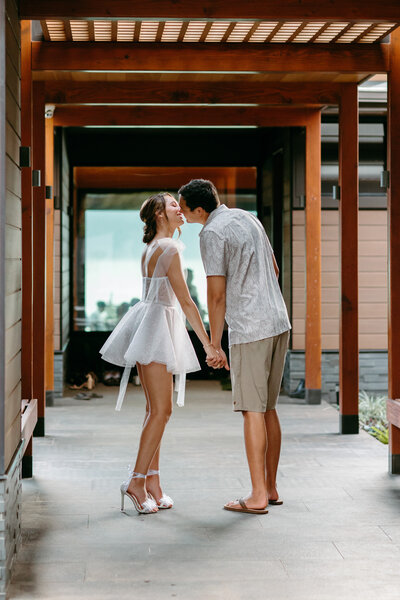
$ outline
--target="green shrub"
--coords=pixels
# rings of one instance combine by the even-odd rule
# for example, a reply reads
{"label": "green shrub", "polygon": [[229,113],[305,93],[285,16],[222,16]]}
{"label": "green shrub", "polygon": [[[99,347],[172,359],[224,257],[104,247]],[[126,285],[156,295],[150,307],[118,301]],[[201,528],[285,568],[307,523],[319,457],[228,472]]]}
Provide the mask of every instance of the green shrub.
{"label": "green shrub", "polygon": [[359,394],[359,420],[364,430],[365,430],[381,442],[388,445],[388,424],[386,414],[386,402],[387,398],[384,396],[377,396],[370,394],[363,390],[361,390]]}

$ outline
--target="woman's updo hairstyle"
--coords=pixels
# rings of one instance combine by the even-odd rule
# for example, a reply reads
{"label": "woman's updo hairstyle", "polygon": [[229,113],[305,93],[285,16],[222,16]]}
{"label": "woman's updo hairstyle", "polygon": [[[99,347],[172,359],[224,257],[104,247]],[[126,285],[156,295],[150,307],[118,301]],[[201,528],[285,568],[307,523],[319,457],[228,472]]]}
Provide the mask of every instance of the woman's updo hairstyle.
{"label": "woman's updo hairstyle", "polygon": [[157,233],[157,222],[156,220],[157,214],[162,213],[166,216],[165,208],[166,206],[165,196],[171,195],[167,192],[161,192],[148,198],[141,207],[140,212],[140,218],[145,223],[144,230],[143,242],[147,244],[151,242]]}

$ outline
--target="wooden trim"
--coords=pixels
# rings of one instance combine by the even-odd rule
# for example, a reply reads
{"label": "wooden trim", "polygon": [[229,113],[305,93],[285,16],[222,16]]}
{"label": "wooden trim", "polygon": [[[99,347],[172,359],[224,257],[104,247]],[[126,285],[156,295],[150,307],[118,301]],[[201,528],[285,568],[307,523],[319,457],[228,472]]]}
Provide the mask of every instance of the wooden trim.
{"label": "wooden trim", "polygon": [[95,81],[51,81],[45,81],[46,102],[57,104],[70,104],[151,103],[182,104],[189,103],[222,104],[252,103],[256,104],[293,105],[297,104],[322,106],[328,104],[339,104],[341,87],[348,84],[322,83],[281,83],[247,82],[245,86],[240,81],[228,82],[217,82],[179,81],[175,82],[159,81],[126,82],[110,81],[99,82]]}
{"label": "wooden trim", "polygon": [[45,410],[45,316],[46,272],[46,214],[45,191],[45,108],[44,87],[42,82],[33,82],[33,168],[41,171],[41,187],[33,187],[33,312],[34,316],[33,323],[33,361],[34,365],[33,376],[33,395],[38,401],[38,417],[44,418]]}
{"label": "wooden trim", "polygon": [[128,0],[82,0],[78,2],[46,0],[20,0],[20,14],[22,19],[64,18],[138,18],[181,18],[183,14],[188,19],[215,19],[304,20],[316,21],[327,20],[350,20],[386,22],[385,21],[399,21],[399,8],[397,0],[382,0],[378,2],[365,2],[365,0],[319,0],[317,4],[314,0],[279,0],[254,0],[247,2],[240,0],[204,0],[200,2],[196,0]]}
{"label": "wooden trim", "polygon": [[161,39],[164,31],[165,25],[165,21],[160,21],[158,25],[158,27],[156,35],[156,42],[161,42]]}
{"label": "wooden trim", "polygon": [[286,43],[291,43],[297,36],[297,35],[301,33],[309,23],[308,21],[304,21],[295,31],[288,39]]}
{"label": "wooden trim", "polygon": [[320,189],[321,171],[321,116],[320,111],[314,111],[306,127],[306,178],[305,189],[306,197],[305,220],[306,242],[306,303],[305,384],[306,390],[321,390],[321,193]]}
{"label": "wooden trim", "polygon": [[[53,294],[54,280],[53,266],[54,260],[54,196],[50,198],[46,198],[46,337],[45,346],[46,356],[45,360],[46,368],[46,391],[54,391],[54,292]],[[46,147],[45,184],[54,190],[54,132],[53,119],[45,118],[45,141]]]}
{"label": "wooden trim", "polygon": [[373,23],[353,40],[354,41],[350,43],[358,43],[363,37],[369,33],[376,27],[376,23]]}
{"label": "wooden trim", "polygon": [[41,27],[43,32],[44,38],[46,41],[50,41],[50,36],[46,20],[41,20],[40,23],[41,23]]}
{"label": "wooden trim", "polygon": [[230,126],[246,125],[270,127],[279,126],[296,126],[302,119],[306,119],[312,109],[252,107],[210,107],[174,106],[83,106],[75,107],[61,106],[56,109],[54,119],[54,126],[84,126],[94,125],[98,126],[159,125],[192,126],[217,126],[221,125]]}
{"label": "wooden trim", "polygon": [[199,42],[203,43],[206,39],[209,32],[213,23],[208,21],[200,37]]}
{"label": "wooden trim", "polygon": [[30,401],[26,400],[22,400],[21,405],[21,437],[23,440],[23,452],[25,453],[32,438],[33,432],[37,422],[38,418],[38,406],[37,399],[31,399]]}
{"label": "wooden trim", "polygon": [[[232,21],[234,22],[231,22],[223,36],[221,40],[221,42],[226,42],[235,27],[237,23],[237,21]],[[256,23],[251,29],[249,33],[248,33],[246,37],[249,37],[254,31],[254,30],[258,28],[259,24],[260,23]],[[245,37],[245,41],[247,41]]]}
{"label": "wooden trim", "polygon": [[[390,186],[388,190],[388,216],[389,230],[388,234],[389,256],[389,291],[388,295],[389,303],[388,328],[388,399],[400,399],[400,313],[399,309],[400,303],[400,238],[399,234],[400,220],[400,172],[398,168],[400,161],[400,31],[398,30],[392,33],[390,46],[391,54],[391,68],[388,79],[388,167],[390,174]],[[389,451],[391,455],[400,455],[400,427],[393,422],[390,427]]]}
{"label": "wooden trim", "polygon": [[333,38],[332,39],[330,43],[334,43],[343,35],[352,28],[355,23],[353,22],[355,21],[352,21],[345,27]]}
{"label": "wooden trim", "polygon": [[[26,398],[33,398],[33,344],[32,281],[33,272],[32,253],[33,234],[32,227],[32,167],[24,167],[21,172],[22,218],[22,328],[21,351],[21,364],[22,396]],[[32,30],[30,21],[21,21],[21,145],[32,148],[32,83],[31,60],[31,40]]]}
{"label": "wooden trim", "polygon": [[94,43],[95,39],[94,21],[89,20],[91,21],[88,21],[88,27],[89,41]]}
{"label": "wooden trim", "polygon": [[331,23],[328,21],[311,37],[308,43],[312,43],[328,28]]}
{"label": "wooden trim", "polygon": [[281,28],[283,24],[284,23],[280,20],[274,28],[268,35],[264,43],[267,43],[271,41],[271,40],[274,36]]}
{"label": "wooden trim", "polygon": [[357,84],[347,86],[343,91],[339,111],[339,183],[341,196],[339,204],[339,228],[341,272],[340,311],[339,352],[339,382],[340,414],[345,415],[358,415],[359,370],[358,315],[358,93]]}
{"label": "wooden trim", "polygon": [[388,44],[338,44],[333,46],[324,44],[274,44],[196,43],[166,43],[84,42],[32,42],[32,70],[121,71],[166,71],[171,70],[199,72],[206,71],[315,72],[360,73],[385,73],[388,69]]}
{"label": "wooden trim", "polygon": [[63,21],[65,35],[67,42],[72,42],[73,38],[72,36],[72,32],[70,22],[69,20],[64,20],[64,23]]}
{"label": "wooden trim", "polygon": [[390,423],[399,428],[400,428],[400,399],[387,399],[387,418]]}
{"label": "wooden trim", "polygon": [[141,26],[141,22],[139,21],[138,20],[135,24],[135,26],[133,38],[133,42],[139,42],[140,36]]}
{"label": "wooden trim", "polygon": [[189,21],[185,21],[182,25],[181,30],[178,37],[178,42],[183,42],[189,23]]}

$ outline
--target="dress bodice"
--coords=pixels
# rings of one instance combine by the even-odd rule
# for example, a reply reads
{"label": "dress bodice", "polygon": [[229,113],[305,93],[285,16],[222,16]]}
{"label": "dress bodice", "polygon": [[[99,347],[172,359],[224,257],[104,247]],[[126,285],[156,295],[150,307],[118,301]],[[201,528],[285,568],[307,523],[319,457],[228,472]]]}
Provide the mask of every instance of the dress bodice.
{"label": "dress bodice", "polygon": [[142,290],[142,300],[143,302],[160,304],[168,306],[177,306],[177,299],[167,276],[163,277],[156,277],[158,278],[152,277],[143,277]]}
{"label": "dress bodice", "polygon": [[[148,245],[144,253],[142,261],[142,274],[143,278],[142,289],[142,301],[148,303],[155,303],[170,306],[177,306],[178,302],[167,275],[168,270],[175,254],[180,254],[182,243],[171,238],[163,238],[155,240]],[[151,258],[157,250],[161,250],[156,262],[151,278],[148,274],[148,266]]]}

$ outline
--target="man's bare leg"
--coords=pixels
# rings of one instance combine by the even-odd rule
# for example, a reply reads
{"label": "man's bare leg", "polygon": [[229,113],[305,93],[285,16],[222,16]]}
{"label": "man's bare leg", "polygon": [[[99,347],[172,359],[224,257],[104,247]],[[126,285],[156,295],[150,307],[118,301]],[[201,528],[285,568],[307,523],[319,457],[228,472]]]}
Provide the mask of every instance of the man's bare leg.
{"label": "man's bare leg", "polygon": [[277,500],[279,496],[276,487],[276,479],[281,447],[281,431],[279,419],[277,412],[274,408],[273,410],[267,410],[264,414],[267,439],[268,443],[266,453],[266,489],[268,498],[272,500]]}
{"label": "man's bare leg", "polygon": [[[247,459],[249,467],[252,486],[252,490],[250,494],[244,498],[248,508],[255,508],[260,509],[265,507],[267,503],[267,498],[265,486],[266,452],[266,428],[265,424],[264,413],[248,411],[242,411],[244,419],[244,435]],[[228,502],[228,506],[236,506],[238,504],[236,501]]]}

